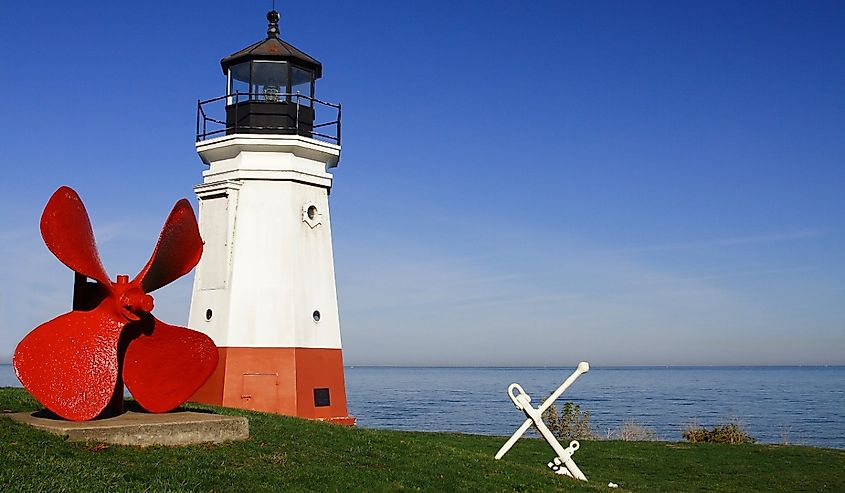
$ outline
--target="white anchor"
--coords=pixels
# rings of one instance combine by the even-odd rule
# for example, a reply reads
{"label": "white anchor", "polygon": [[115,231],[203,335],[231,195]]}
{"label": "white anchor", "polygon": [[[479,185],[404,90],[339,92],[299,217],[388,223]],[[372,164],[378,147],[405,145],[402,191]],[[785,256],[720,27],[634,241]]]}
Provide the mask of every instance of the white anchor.
{"label": "white anchor", "polygon": [[517,409],[523,411],[527,418],[524,422],[507,441],[495,455],[495,459],[500,460],[533,423],[555,452],[556,456],[548,465],[555,473],[571,476],[576,479],[586,481],[587,479],[572,459],[572,455],[579,449],[580,445],[576,440],[571,441],[568,447],[564,449],[543,421],[542,416],[543,412],[553,404],[563,393],[580,375],[589,371],[589,364],[581,361],[573,373],[564,381],[562,385],[537,408],[530,406],[531,398],[518,383],[513,383],[508,388],[508,394]]}

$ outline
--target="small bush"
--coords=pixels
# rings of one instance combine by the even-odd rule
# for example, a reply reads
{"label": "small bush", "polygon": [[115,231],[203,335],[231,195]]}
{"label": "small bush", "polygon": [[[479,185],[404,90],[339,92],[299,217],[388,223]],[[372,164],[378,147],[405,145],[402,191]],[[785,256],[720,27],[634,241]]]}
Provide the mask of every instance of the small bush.
{"label": "small bush", "polygon": [[736,422],[729,423],[715,426],[711,429],[690,425],[684,431],[682,436],[686,441],[694,443],[726,443],[731,444],[752,443],[756,443],[756,439],[752,437]]}
{"label": "small bush", "polygon": [[608,439],[618,439],[624,441],[655,441],[658,439],[656,433],[653,429],[636,423],[632,419],[623,424],[621,428],[617,430],[608,433]]}
{"label": "small bush", "polygon": [[577,439],[593,439],[595,436],[590,427],[590,414],[588,410],[581,411],[580,405],[574,404],[571,400],[564,403],[561,413],[558,411],[557,407],[554,403],[543,413],[542,417],[544,422],[552,433],[559,439],[565,441]]}
{"label": "small bush", "polygon": [[791,436],[791,427],[785,427],[781,429],[780,436],[780,445],[789,445],[792,443]]}

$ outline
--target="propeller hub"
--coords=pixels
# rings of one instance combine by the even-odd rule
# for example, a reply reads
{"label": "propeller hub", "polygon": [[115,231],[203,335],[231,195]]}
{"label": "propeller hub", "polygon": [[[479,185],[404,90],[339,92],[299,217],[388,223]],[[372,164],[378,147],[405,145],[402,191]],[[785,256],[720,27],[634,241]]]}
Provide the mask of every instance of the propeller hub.
{"label": "propeller hub", "polygon": [[129,285],[126,281],[121,282],[121,278],[126,276],[118,276],[118,283],[114,285],[117,292],[117,297],[122,315],[132,321],[136,321],[140,320],[139,315],[150,313],[154,307],[154,301],[152,297],[144,292],[140,286],[134,283]]}

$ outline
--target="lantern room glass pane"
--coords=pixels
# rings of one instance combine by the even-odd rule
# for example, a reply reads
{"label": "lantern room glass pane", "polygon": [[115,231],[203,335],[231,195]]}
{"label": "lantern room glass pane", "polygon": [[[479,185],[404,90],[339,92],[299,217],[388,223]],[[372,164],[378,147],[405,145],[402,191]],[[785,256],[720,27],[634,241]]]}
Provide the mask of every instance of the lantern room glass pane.
{"label": "lantern room glass pane", "polygon": [[[248,95],[250,91],[250,66],[249,62],[239,64],[229,67],[230,83],[228,94],[233,95],[237,92],[241,94],[237,99],[241,101],[247,100],[249,97]],[[233,103],[235,99],[233,96],[230,100],[229,104]]]}
{"label": "lantern room glass pane", "polygon": [[312,104],[311,100],[306,98],[297,98],[294,96],[298,93],[304,96],[313,97],[312,88],[313,76],[313,72],[294,66],[292,66],[291,77],[292,88],[291,92],[292,96],[292,101],[295,102],[299,99],[300,104],[311,106]]}
{"label": "lantern room glass pane", "polygon": [[263,61],[254,61],[252,73],[252,87],[253,97],[255,100],[271,102],[283,102],[288,91],[288,68],[286,62]]}

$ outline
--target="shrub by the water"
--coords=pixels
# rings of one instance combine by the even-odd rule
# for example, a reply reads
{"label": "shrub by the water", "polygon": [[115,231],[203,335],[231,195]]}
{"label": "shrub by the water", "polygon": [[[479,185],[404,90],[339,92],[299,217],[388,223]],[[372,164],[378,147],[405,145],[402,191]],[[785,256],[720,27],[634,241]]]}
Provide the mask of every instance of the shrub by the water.
{"label": "shrub by the water", "polygon": [[608,433],[608,439],[618,439],[624,441],[656,441],[658,438],[656,432],[652,428],[635,423],[632,419],[624,423],[620,429],[614,431],[609,429]]}
{"label": "shrub by the water", "polygon": [[570,401],[565,402],[561,411],[559,412],[556,405],[552,404],[542,415],[543,420],[553,435],[562,440],[585,439],[594,439],[595,435],[590,427],[590,412],[587,410],[582,411],[580,406]]}
{"label": "shrub by the water", "polygon": [[725,443],[729,444],[756,443],[756,439],[752,437],[736,422],[733,422],[715,426],[711,429],[706,428],[693,425],[689,425],[683,432],[682,437],[689,442],[696,443]]}

